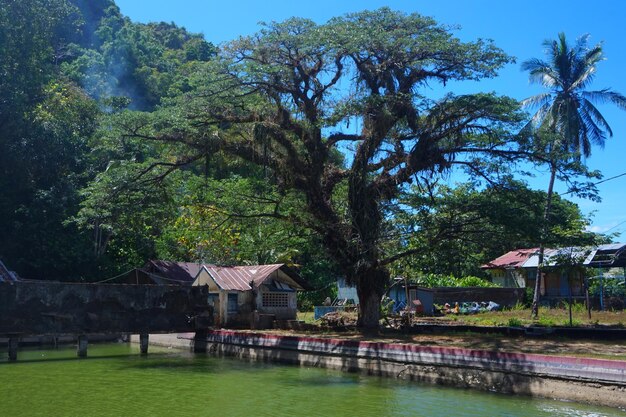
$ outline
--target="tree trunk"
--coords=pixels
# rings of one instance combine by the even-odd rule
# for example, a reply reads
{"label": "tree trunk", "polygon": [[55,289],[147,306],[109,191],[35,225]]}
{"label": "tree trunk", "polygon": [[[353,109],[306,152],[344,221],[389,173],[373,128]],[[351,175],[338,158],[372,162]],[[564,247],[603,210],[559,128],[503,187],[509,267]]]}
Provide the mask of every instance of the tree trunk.
{"label": "tree trunk", "polygon": [[377,330],[379,329],[381,314],[380,315],[381,301],[385,286],[389,279],[389,274],[387,270],[383,268],[375,268],[366,271],[357,277],[357,291],[359,298],[359,316],[357,326],[367,331]]}
{"label": "tree trunk", "polygon": [[358,327],[368,330],[378,329],[380,320],[380,308],[381,296],[375,293],[370,293],[368,294],[359,295],[359,316],[357,324]]}
{"label": "tree trunk", "polygon": [[551,164],[551,173],[549,185],[547,193],[546,204],[544,212],[540,234],[540,240],[537,271],[535,282],[533,300],[531,308],[531,315],[533,319],[538,318],[538,312],[542,274],[545,249],[545,241],[547,234],[549,224],[549,220],[552,202],[553,189],[556,176],[556,165],[553,161]]}

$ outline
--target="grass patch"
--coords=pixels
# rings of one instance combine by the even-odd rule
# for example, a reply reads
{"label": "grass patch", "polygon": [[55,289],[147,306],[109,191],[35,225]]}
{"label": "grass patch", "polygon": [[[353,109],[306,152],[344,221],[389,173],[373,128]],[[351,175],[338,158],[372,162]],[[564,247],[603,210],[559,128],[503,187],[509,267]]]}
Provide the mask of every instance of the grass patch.
{"label": "grass patch", "polygon": [[523,323],[522,322],[519,318],[514,317],[510,317],[507,324],[510,327],[521,327]]}
{"label": "grass patch", "polygon": [[[448,315],[440,317],[422,319],[430,322],[435,321],[442,324],[459,324],[483,326],[503,326],[518,327],[536,325],[551,327],[564,325],[569,327],[569,308],[556,308],[540,307],[537,321],[533,320],[530,309],[517,306],[503,311],[487,312],[470,315]],[[572,324],[577,327],[609,326],[616,327],[623,326],[626,321],[626,311],[592,311],[590,320],[583,304],[577,304],[576,307],[572,306]]]}
{"label": "grass patch", "polygon": [[317,323],[319,322],[314,319],[314,312],[312,311],[307,311],[303,312],[298,312],[297,315],[297,320],[305,322],[307,324],[319,324]]}

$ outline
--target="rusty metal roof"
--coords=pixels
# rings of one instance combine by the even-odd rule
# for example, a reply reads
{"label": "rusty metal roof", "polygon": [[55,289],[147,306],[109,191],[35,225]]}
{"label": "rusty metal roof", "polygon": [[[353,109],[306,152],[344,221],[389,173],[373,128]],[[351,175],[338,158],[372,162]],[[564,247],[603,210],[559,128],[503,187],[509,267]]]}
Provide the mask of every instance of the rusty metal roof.
{"label": "rusty metal roof", "polygon": [[256,287],[264,283],[276,270],[282,270],[294,283],[294,288],[299,290],[312,289],[310,285],[295,271],[283,264],[279,264],[244,266],[220,266],[209,264],[152,260],[141,270],[154,279],[164,280],[166,282],[156,282],[163,284],[170,284],[191,285],[195,280],[202,269],[206,269],[218,286],[223,289],[237,291],[246,291],[251,289],[251,282]]}
{"label": "rusty metal roof", "polygon": [[241,266],[226,266],[204,265],[203,266],[211,276],[218,286],[223,289],[228,290],[244,291],[253,289],[250,285],[253,281],[255,286],[261,285],[273,272],[281,268],[282,264],[275,264],[271,265]]}
{"label": "rusty metal roof", "polygon": [[297,286],[296,289],[308,289],[311,287],[296,273],[283,264],[272,264],[268,265],[240,266],[226,266],[204,265],[203,266],[219,287],[225,290],[246,291],[252,289],[251,282],[256,288],[266,282],[275,271],[281,270],[294,281]]}
{"label": "rusty metal roof", "polygon": [[[553,266],[563,257],[572,259],[581,265],[599,267],[604,266],[608,267],[615,266],[622,266],[626,267],[626,243],[613,243],[611,244],[606,244],[595,247],[565,247],[553,249],[546,248],[544,254],[544,265]],[[484,269],[513,268],[536,268],[538,265],[538,248],[530,249],[517,249],[509,252],[480,267]]]}
{"label": "rusty metal roof", "polygon": [[489,269],[510,268],[520,267],[533,255],[538,251],[538,248],[532,248],[528,249],[516,249],[509,252],[481,266],[481,268],[485,269]]}

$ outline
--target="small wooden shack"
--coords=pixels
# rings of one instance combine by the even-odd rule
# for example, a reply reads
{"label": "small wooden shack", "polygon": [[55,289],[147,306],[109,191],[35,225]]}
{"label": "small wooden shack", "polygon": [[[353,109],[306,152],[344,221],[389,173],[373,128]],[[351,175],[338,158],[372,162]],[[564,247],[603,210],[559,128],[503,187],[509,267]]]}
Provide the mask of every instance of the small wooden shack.
{"label": "small wooden shack", "polygon": [[226,266],[202,265],[192,285],[197,286],[207,285],[209,290],[209,304],[213,306],[214,312],[214,322],[216,326],[248,326],[257,327],[260,316],[265,316],[265,322],[270,322],[274,320],[295,320],[297,313],[297,291],[307,290],[311,287],[292,269],[283,264],[273,264],[271,265],[239,266]]}

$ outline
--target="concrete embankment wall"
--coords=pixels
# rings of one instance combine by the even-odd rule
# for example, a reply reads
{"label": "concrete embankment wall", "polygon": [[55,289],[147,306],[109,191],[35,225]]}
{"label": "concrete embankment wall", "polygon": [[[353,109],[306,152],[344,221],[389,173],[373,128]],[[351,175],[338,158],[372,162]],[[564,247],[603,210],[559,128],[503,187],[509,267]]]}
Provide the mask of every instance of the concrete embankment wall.
{"label": "concrete embankment wall", "polygon": [[[492,352],[458,348],[430,347],[402,344],[354,341],[339,339],[285,336],[220,330],[207,333],[208,351],[214,354],[248,359],[296,364],[303,366],[321,367],[458,387],[559,399],[626,408],[626,361],[618,361],[586,358],[558,357],[544,355]],[[169,346],[188,348],[192,346],[193,333],[175,336],[160,335],[160,341],[151,336],[151,343]]]}

